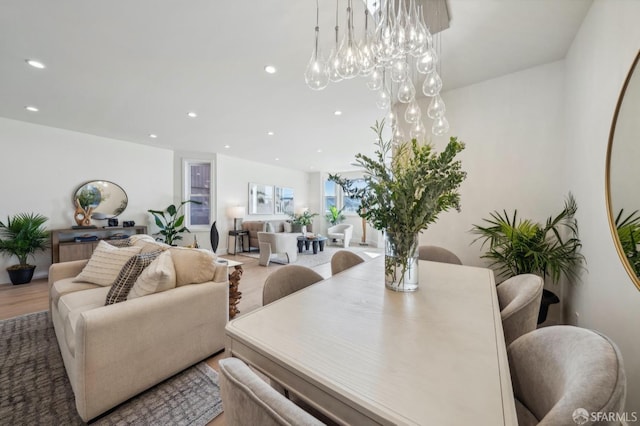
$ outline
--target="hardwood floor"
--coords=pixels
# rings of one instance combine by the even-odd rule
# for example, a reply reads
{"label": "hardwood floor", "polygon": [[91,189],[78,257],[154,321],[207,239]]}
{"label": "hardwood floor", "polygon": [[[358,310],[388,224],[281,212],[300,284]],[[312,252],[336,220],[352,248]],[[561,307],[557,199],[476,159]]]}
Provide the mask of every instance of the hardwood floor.
{"label": "hardwood floor", "polygon": [[[39,311],[48,310],[48,283],[46,279],[37,279],[28,284],[18,285],[4,284],[0,285],[0,320]],[[271,263],[268,267],[259,266],[257,259],[239,255],[225,255],[220,257],[242,262],[243,274],[239,288],[242,293],[242,298],[239,303],[240,316],[262,306],[262,287],[267,276],[275,270],[283,266]],[[219,371],[218,361],[226,356],[224,351],[210,358],[206,361],[214,370]],[[332,274],[328,263],[312,268],[326,279]],[[224,418],[224,412],[209,423],[208,426],[221,426],[226,425]]]}

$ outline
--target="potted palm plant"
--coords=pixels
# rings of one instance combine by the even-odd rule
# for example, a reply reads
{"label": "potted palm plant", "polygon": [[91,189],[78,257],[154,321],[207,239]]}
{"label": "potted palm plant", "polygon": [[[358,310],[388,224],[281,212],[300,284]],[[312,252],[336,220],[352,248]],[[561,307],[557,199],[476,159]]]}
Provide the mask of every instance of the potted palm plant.
{"label": "potted palm plant", "polygon": [[0,252],[5,255],[18,257],[19,264],[9,266],[7,270],[13,285],[23,284],[31,282],[35,269],[35,265],[27,264],[28,256],[32,256],[38,251],[42,251],[48,247],[49,237],[49,232],[42,226],[49,219],[39,214],[29,213],[19,213],[12,217],[8,217],[6,223],[0,221]]}
{"label": "potted palm plant", "polygon": [[[564,208],[556,217],[549,216],[544,224],[537,223],[529,219],[518,219],[516,209],[511,217],[504,211],[490,213],[491,219],[484,219],[486,226],[474,225],[471,232],[479,236],[473,242],[482,241],[482,247],[488,246],[487,250],[481,257],[490,260],[490,267],[495,267],[499,276],[508,277],[528,273],[537,274],[545,278],[550,277],[553,283],[557,283],[563,275],[569,279],[578,278],[578,270],[584,261],[584,257],[579,251],[581,244],[578,234],[578,226],[575,217],[577,205],[573,195],[569,194],[565,202]],[[560,301],[553,292],[544,289],[538,323],[545,322],[549,305]]]}

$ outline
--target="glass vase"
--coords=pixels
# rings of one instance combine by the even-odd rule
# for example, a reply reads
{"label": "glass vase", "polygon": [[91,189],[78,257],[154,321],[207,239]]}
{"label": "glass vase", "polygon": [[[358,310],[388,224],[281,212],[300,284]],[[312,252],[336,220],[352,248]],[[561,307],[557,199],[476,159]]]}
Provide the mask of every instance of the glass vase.
{"label": "glass vase", "polygon": [[405,233],[385,232],[385,286],[393,291],[406,292],[412,292],[418,290],[419,280],[418,253],[418,233]]}

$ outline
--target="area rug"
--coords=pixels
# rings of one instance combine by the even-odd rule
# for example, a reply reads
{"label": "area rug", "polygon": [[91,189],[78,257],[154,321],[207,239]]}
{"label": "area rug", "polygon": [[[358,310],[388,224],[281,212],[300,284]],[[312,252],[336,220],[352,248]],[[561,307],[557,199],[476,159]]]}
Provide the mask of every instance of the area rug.
{"label": "area rug", "polygon": [[[331,246],[325,245],[324,250],[314,254],[311,245],[309,250],[305,250],[301,253],[298,253],[297,260],[293,264],[299,265],[311,268],[330,262],[332,257],[337,251],[344,250],[345,248],[338,246]],[[366,260],[377,256],[382,253],[381,249],[369,247],[350,247],[345,250],[348,250],[358,254]],[[288,264],[286,256],[283,255],[273,256],[269,262],[281,264]],[[257,259],[260,257],[259,252],[246,252],[242,253],[238,252],[238,255],[240,255]]]}
{"label": "area rug", "polygon": [[[0,424],[15,425],[81,425],[85,424],[77,414],[74,397],[63,363],[53,328],[48,322],[48,312],[39,312],[0,321]],[[205,425],[222,412],[217,373],[203,362],[172,377],[115,408],[94,421],[92,425]]]}

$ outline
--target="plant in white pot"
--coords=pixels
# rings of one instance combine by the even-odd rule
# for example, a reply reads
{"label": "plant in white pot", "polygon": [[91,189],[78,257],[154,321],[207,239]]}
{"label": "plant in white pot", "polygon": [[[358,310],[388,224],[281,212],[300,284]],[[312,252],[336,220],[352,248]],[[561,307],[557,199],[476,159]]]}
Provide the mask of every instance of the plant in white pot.
{"label": "plant in white pot", "polygon": [[17,256],[19,263],[11,266],[7,268],[11,281],[15,285],[29,283],[33,276],[35,265],[28,264],[28,257],[33,256],[36,252],[45,250],[48,246],[49,240],[49,233],[42,225],[49,219],[42,215],[31,213],[20,213],[7,218],[7,223],[0,221],[0,253],[10,256]]}
{"label": "plant in white pot", "polygon": [[464,148],[464,143],[452,136],[442,153],[435,152],[431,144],[420,144],[415,140],[397,144],[383,140],[384,120],[371,128],[377,133],[375,159],[360,153],[356,155],[356,163],[364,172],[365,187],[356,187],[351,180],[330,173],[329,179],[341,186],[346,195],[360,201],[358,212],[372,227],[385,233],[385,286],[395,291],[415,291],[418,287],[417,243],[419,233],[435,222],[439,214],[452,208],[460,211],[460,196],[458,189],[466,177],[466,173],[462,169],[461,161],[454,159]]}

